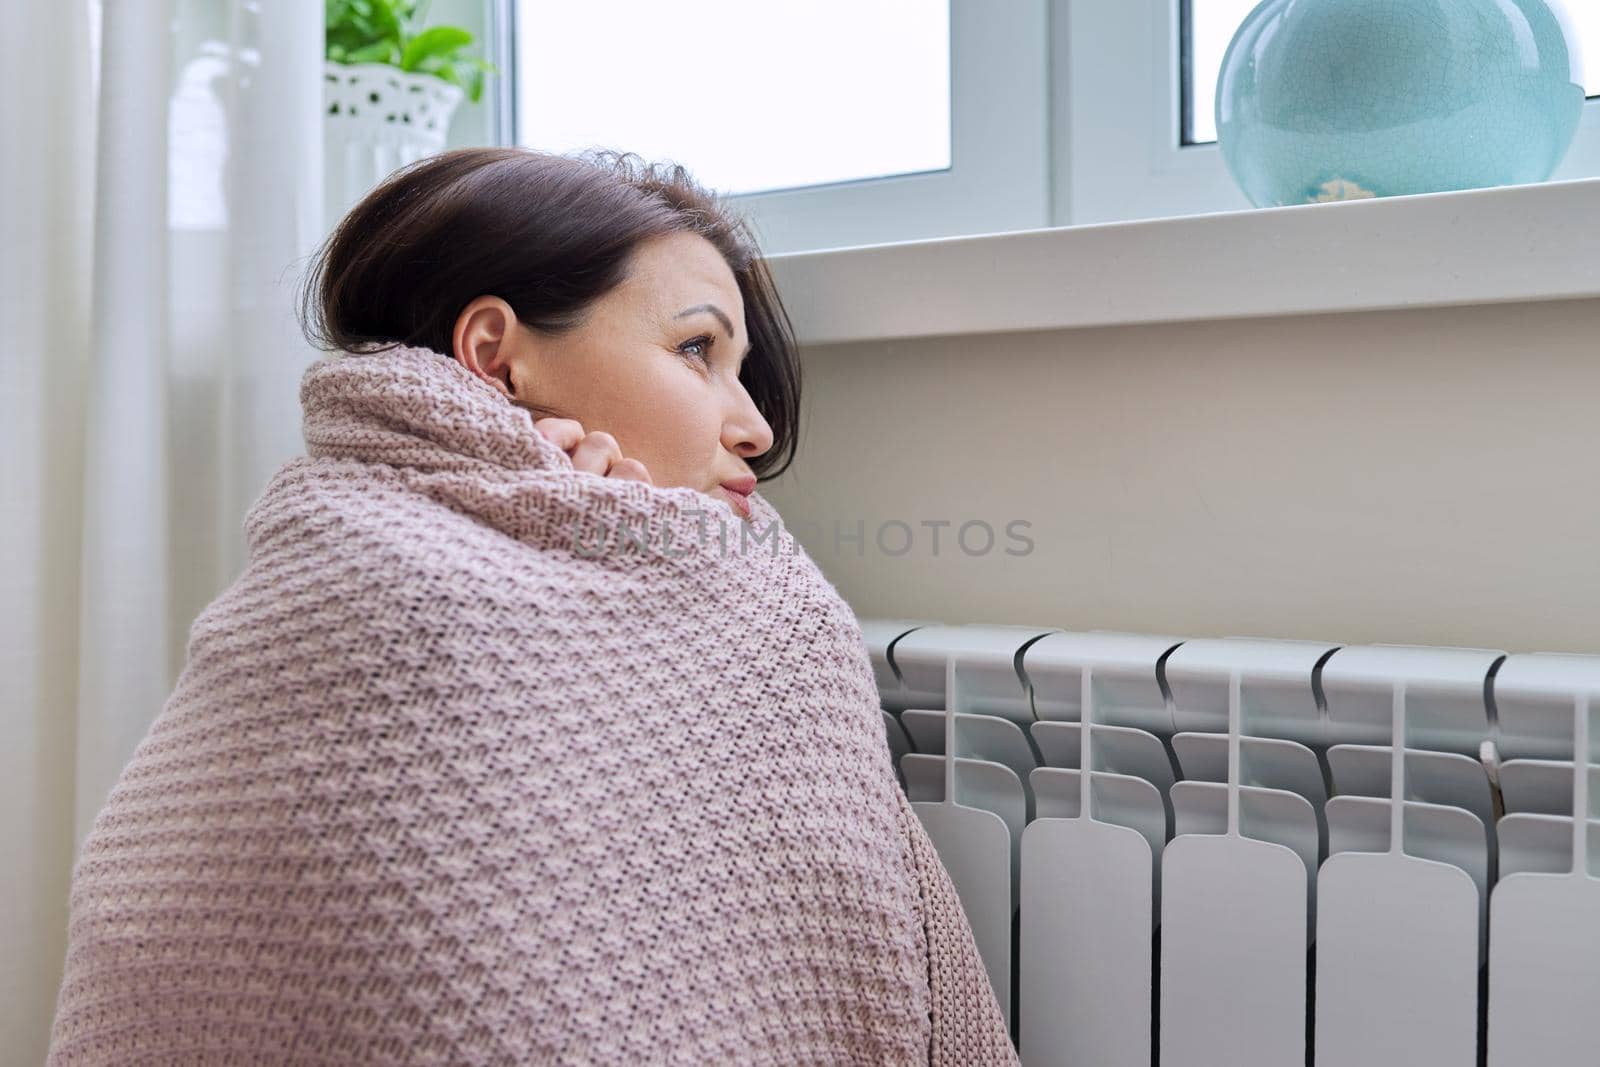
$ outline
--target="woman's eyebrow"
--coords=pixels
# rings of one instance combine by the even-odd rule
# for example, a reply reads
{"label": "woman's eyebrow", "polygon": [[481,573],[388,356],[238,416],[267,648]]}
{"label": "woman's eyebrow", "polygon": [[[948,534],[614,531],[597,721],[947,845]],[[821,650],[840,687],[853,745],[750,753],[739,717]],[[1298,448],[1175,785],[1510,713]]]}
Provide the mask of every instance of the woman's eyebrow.
{"label": "woman's eyebrow", "polygon": [[719,307],[713,304],[706,303],[689,307],[676,314],[673,318],[681,318],[699,312],[710,312],[720,321],[730,338],[734,333],[731,320]]}

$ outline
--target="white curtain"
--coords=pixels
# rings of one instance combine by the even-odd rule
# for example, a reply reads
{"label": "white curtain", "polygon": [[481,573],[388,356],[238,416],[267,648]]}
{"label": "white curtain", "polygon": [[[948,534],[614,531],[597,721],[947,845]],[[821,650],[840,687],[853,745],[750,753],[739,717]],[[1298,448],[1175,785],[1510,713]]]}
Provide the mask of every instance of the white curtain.
{"label": "white curtain", "polygon": [[194,616],[232,581],[244,562],[243,516],[276,467],[302,450],[297,389],[302,369],[318,355],[300,336],[293,312],[295,287],[323,231],[321,101],[324,0],[10,0],[0,24],[0,221],[5,239],[0,271],[0,723],[0,879],[4,880],[0,965],[0,1060],[42,1063],[64,958],[69,875],[83,837],[120,770],[173,689]]}

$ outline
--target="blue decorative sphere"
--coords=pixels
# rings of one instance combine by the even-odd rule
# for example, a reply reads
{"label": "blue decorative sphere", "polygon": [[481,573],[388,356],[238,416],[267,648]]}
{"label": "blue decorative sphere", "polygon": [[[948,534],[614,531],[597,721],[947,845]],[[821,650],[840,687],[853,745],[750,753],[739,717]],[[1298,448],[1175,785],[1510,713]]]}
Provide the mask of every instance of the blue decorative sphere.
{"label": "blue decorative sphere", "polygon": [[1581,60],[1559,17],[1544,0],[1264,0],[1245,18],[1225,53],[1214,104],[1220,149],[1236,182],[1257,207],[1537,182],[1549,178],[1571,145],[1585,101]]}

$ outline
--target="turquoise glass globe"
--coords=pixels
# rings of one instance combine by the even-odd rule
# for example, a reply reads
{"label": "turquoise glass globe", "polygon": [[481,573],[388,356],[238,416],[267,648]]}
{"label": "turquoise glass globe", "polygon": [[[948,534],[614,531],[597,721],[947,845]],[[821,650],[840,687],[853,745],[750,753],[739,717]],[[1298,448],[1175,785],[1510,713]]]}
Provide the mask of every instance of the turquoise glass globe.
{"label": "turquoise glass globe", "polygon": [[1546,0],[1264,0],[1245,18],[1225,52],[1214,103],[1220,149],[1233,178],[1256,207],[1538,182],[1549,178],[1570,147],[1584,106],[1583,70],[1576,39]]}

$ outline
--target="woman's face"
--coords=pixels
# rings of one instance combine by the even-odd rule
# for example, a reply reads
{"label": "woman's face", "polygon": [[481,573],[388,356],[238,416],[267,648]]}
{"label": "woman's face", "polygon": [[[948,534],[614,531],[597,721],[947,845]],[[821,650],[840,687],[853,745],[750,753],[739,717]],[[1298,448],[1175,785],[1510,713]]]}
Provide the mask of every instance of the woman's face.
{"label": "woman's face", "polygon": [[657,487],[687,486],[727,499],[721,484],[750,476],[748,461],[771,448],[773,433],[739,380],[739,367],[748,343],[742,298],[732,271],[711,242],[694,233],[676,233],[644,241],[635,250],[628,279],[591,305],[584,325],[555,337],[536,333],[517,322],[509,304],[495,296],[478,297],[459,315],[455,331],[456,359],[541,417],[576,419],[586,432],[606,431],[615,438],[623,456],[642,461]]}

